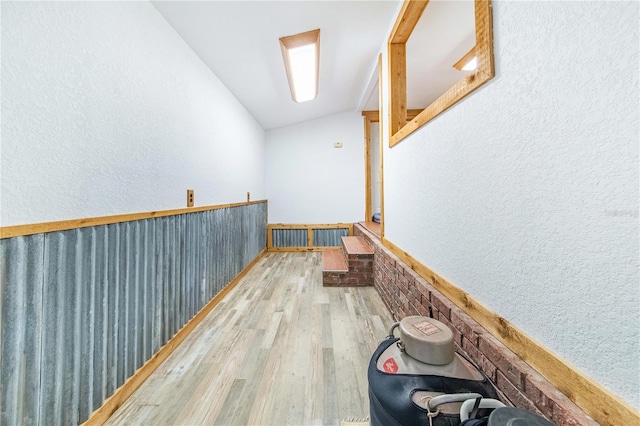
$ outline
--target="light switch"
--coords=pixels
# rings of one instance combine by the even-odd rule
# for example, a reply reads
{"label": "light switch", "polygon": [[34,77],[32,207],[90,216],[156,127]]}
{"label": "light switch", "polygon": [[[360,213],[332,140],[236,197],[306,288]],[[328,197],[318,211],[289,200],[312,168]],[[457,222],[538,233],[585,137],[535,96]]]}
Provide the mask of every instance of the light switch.
{"label": "light switch", "polygon": [[335,142],[334,144],[334,148],[342,148],[343,144],[342,146],[342,142]]}

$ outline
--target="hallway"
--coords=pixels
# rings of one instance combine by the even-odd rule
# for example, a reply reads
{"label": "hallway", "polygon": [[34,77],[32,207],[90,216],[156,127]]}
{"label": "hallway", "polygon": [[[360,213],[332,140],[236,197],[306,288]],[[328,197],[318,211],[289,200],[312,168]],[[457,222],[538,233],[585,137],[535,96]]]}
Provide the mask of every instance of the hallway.
{"label": "hallway", "polygon": [[181,345],[113,415],[107,424],[159,424],[274,425],[303,425],[338,424],[345,418],[366,417],[369,413],[366,371],[369,359],[379,341],[383,339],[393,319],[374,288],[323,288],[321,275],[322,253],[267,253]]}

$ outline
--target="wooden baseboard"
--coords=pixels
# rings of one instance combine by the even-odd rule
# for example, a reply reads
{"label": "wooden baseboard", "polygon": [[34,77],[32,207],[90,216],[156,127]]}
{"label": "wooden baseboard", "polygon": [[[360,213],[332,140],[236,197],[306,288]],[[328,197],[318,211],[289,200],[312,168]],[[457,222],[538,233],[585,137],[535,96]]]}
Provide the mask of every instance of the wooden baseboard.
{"label": "wooden baseboard", "polygon": [[603,426],[640,425],[640,413],[618,397],[567,363],[503,318],[484,306],[458,287],[418,261],[399,247],[383,237],[382,244],[408,266],[415,271],[482,326],[524,361],[537,371],[585,412]]}
{"label": "wooden baseboard", "polygon": [[330,249],[339,248],[339,246],[335,247],[274,247],[268,248],[267,252],[313,252],[324,251]]}
{"label": "wooden baseboard", "polygon": [[105,423],[109,418],[142,384],[151,374],[182,342],[191,332],[211,311],[237,284],[258,261],[266,254],[267,250],[265,248],[261,253],[215,296],[161,348],[121,386],[115,391],[113,395],[105,400],[102,406],[93,412],[89,418],[83,425],[88,426],[101,425]]}

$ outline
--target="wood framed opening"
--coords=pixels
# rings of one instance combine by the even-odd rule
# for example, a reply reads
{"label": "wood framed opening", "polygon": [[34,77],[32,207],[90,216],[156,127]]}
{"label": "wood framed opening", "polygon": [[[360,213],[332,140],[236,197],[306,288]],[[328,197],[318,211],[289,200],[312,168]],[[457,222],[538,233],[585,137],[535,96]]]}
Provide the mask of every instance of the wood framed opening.
{"label": "wood framed opening", "polygon": [[[381,116],[382,94],[382,87],[380,83],[382,82],[382,56],[379,54],[377,63],[378,83],[379,87],[378,94],[378,102],[379,110],[373,111],[363,111],[364,122],[365,150],[364,148],[365,160],[365,222],[372,221],[374,211],[373,200],[374,190],[379,197],[379,211],[381,219],[380,226],[380,237],[384,236],[384,200],[383,191],[384,187],[383,182],[383,147],[382,143],[383,137]],[[378,123],[378,137],[377,152],[372,152],[372,123]],[[377,170],[373,170],[372,158],[375,153],[379,161]],[[375,173],[380,179],[375,182],[373,177]]]}
{"label": "wood framed opening", "polygon": [[[365,159],[365,222],[372,221],[372,217],[375,209],[373,200],[375,191],[378,191],[381,217],[380,230],[381,238],[384,234],[384,184],[383,161],[383,126],[381,118],[382,114],[382,107],[378,110],[366,110],[362,112],[364,119]],[[378,123],[378,143],[376,147],[372,147],[372,137],[373,133],[372,128],[374,123]],[[379,54],[377,69],[378,67],[378,82],[382,82],[382,58]],[[423,110],[407,110],[407,116],[410,120],[414,118]],[[379,156],[379,165],[375,171],[372,159],[375,153]],[[378,94],[378,105],[382,105],[382,88],[380,87]],[[373,178],[376,171],[379,177],[379,181]],[[373,151],[377,149],[377,153]]]}
{"label": "wood framed opening", "polygon": [[[475,26],[475,45],[472,50],[476,59],[476,71],[461,79],[413,118],[409,116],[407,106],[407,63],[406,44],[418,22],[427,8],[429,1],[423,1],[405,0],[396,20],[388,42],[389,78],[389,146],[392,147],[419,128],[446,110],[484,84],[495,75],[493,52],[492,14],[490,0],[474,0]],[[461,58],[460,62],[471,57]]]}

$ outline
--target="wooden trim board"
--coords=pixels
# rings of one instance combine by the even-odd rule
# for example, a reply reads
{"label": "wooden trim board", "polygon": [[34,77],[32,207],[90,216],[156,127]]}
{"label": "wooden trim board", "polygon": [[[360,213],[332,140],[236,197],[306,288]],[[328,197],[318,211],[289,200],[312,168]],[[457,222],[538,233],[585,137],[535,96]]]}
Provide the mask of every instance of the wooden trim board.
{"label": "wooden trim board", "polygon": [[101,425],[105,423],[109,418],[144,382],[151,374],[184,340],[193,330],[211,311],[237,284],[260,259],[266,254],[267,250],[265,248],[261,253],[215,296],[161,348],[121,386],[117,389],[113,395],[105,400],[102,406],[93,412],[87,421],[83,425],[88,426]]}
{"label": "wooden trim board", "polygon": [[148,212],[97,217],[31,224],[0,227],[0,239],[44,233],[60,231],[95,226],[162,217],[183,214],[194,213],[219,209],[236,207],[262,203],[267,203],[267,200],[258,200],[258,201],[234,203],[197,207]]}
{"label": "wooden trim board", "polygon": [[371,129],[370,127],[372,122],[370,114],[366,114],[363,111],[364,121],[364,143],[365,147],[364,152],[365,178],[365,210],[364,221],[371,220],[372,214],[372,186],[371,163]]}
{"label": "wooden trim board", "polygon": [[[372,123],[379,122],[379,111],[378,111],[367,110],[362,112],[362,115],[368,118]],[[407,112],[407,120],[411,120],[413,119],[423,111],[424,110],[418,109],[408,109]]]}
{"label": "wooden trim board", "polygon": [[407,118],[406,97],[407,99],[406,86],[406,44],[402,43],[389,43],[388,49],[389,65],[389,86],[390,90],[389,97],[390,101],[389,110],[390,114],[389,129],[390,146],[394,135],[406,126]]}
{"label": "wooden trim board", "polygon": [[271,247],[266,250],[269,252],[309,252],[324,251],[330,249],[334,249],[337,247],[325,246],[320,246],[316,247]]}
{"label": "wooden trim board", "polygon": [[308,228],[307,231],[307,246],[309,247],[313,247],[314,244],[313,239],[313,230],[312,228]]}
{"label": "wooden trim board", "polygon": [[380,235],[384,237],[384,220],[385,216],[384,211],[384,145],[384,134],[383,130],[385,122],[382,119],[384,110],[383,105],[383,71],[382,54],[378,54],[378,60],[377,67],[379,91],[378,95],[379,99],[378,101],[379,107],[378,119],[380,123],[379,128],[379,154],[380,194],[380,211],[381,215],[380,222]]}
{"label": "wooden trim board", "polygon": [[392,43],[406,44],[417,23],[428,4],[428,0],[424,1],[414,0],[405,0],[402,7],[390,36],[390,39]]}
{"label": "wooden trim board", "polygon": [[269,229],[327,229],[352,228],[353,224],[351,223],[324,224],[284,224],[279,223],[275,224],[268,224],[267,227]]}
{"label": "wooden trim board", "polygon": [[377,110],[365,110],[360,114],[365,117],[371,122],[379,122],[379,111]]}
{"label": "wooden trim board", "polygon": [[640,414],[625,402],[567,363],[503,318],[484,306],[458,287],[418,261],[399,247],[383,237],[382,244],[407,265],[426,280],[456,305],[492,334],[519,357],[542,375],[559,390],[601,425],[614,426],[640,424]]}

